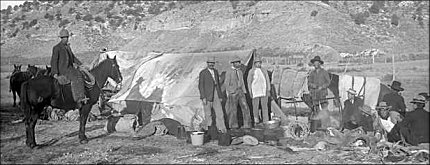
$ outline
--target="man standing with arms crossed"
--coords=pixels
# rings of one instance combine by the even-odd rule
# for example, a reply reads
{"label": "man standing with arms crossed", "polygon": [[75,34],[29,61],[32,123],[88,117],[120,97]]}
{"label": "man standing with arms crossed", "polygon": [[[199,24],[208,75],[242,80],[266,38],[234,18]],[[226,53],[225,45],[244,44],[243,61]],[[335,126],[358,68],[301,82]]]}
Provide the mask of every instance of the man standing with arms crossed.
{"label": "man standing with arms crossed", "polygon": [[267,70],[261,67],[261,58],[257,58],[254,60],[254,64],[252,68],[249,72],[247,79],[249,93],[252,99],[252,109],[254,117],[254,123],[256,124],[260,123],[259,114],[259,105],[261,102],[262,110],[262,116],[263,122],[267,121],[269,120],[268,103],[268,97],[270,93],[270,81]]}
{"label": "man standing with arms crossed", "polygon": [[228,97],[226,105],[226,110],[228,118],[229,128],[231,129],[235,129],[239,128],[237,114],[237,107],[239,103],[242,111],[243,117],[243,128],[251,128],[251,118],[249,108],[247,104],[245,95],[246,91],[245,84],[243,78],[243,73],[240,68],[241,64],[241,61],[239,57],[235,57],[231,62],[233,66],[227,70],[224,84],[226,88],[227,97]]}
{"label": "man standing with arms crossed", "polygon": [[226,133],[227,132],[224,121],[224,116],[222,108],[221,100],[222,100],[221,90],[219,82],[219,76],[218,71],[214,68],[215,62],[215,57],[207,59],[207,67],[200,72],[199,77],[199,83],[198,88],[199,86],[200,97],[203,103],[204,107],[205,119],[203,123],[203,128],[207,131],[212,124],[212,117],[211,113],[213,108],[215,112],[216,122],[217,129],[222,133]]}

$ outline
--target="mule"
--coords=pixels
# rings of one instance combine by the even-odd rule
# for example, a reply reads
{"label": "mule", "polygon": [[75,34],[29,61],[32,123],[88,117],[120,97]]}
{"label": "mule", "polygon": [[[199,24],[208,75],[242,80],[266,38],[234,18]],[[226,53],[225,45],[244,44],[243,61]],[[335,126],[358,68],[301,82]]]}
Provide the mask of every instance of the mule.
{"label": "mule", "polygon": [[[24,120],[26,128],[26,145],[31,148],[33,148],[37,146],[35,139],[35,127],[38,117],[43,110],[44,107],[49,105],[55,108],[69,110],[76,109],[77,105],[72,96],[70,84],[66,85],[60,85],[56,79],[51,76],[40,76],[26,82],[22,85],[21,94],[21,108],[23,109],[25,116]],[[95,84],[90,88],[86,88],[85,94],[89,99],[87,104],[83,104],[79,109],[80,119],[79,134],[78,136],[81,144],[85,144],[88,143],[88,139],[85,133],[85,127],[91,107],[98,101],[103,85],[106,83],[108,76],[118,83],[122,82],[122,77],[115,56],[112,60],[108,57],[95,67],[89,71],[95,77]]]}
{"label": "mule", "polygon": [[9,84],[10,89],[9,92],[12,92],[13,96],[13,107],[16,107],[16,96],[17,94],[19,98],[20,97],[21,91],[21,85],[28,80],[32,78],[33,74],[31,72],[25,71],[21,71],[21,65],[14,65],[14,69],[10,78],[10,86]]}
{"label": "mule", "polygon": [[50,75],[51,71],[51,67],[49,67],[46,65],[45,67],[46,69],[36,67],[35,65],[28,65],[27,71],[31,72],[34,76],[35,77],[41,76],[43,75],[47,76]]}

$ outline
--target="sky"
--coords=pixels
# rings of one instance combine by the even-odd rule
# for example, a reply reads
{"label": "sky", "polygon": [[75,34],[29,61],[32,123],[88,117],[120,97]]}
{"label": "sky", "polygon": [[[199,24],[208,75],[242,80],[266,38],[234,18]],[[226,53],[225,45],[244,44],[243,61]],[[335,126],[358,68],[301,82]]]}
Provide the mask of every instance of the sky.
{"label": "sky", "polygon": [[6,9],[9,5],[13,7],[16,5],[19,5],[24,3],[25,1],[26,0],[22,1],[16,0],[12,1],[8,0],[2,0],[0,1],[1,3],[1,9]]}

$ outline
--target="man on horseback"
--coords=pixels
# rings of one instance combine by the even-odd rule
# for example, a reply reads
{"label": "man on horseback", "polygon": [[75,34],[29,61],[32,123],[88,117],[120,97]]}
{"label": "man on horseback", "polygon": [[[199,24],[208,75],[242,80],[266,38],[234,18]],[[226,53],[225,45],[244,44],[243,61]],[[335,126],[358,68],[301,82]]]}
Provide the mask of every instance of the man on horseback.
{"label": "man on horseback", "polygon": [[50,64],[51,64],[51,72],[55,79],[60,79],[60,76],[64,76],[71,81],[71,86],[73,99],[77,104],[78,109],[89,100],[86,98],[85,92],[84,79],[82,74],[79,70],[83,70],[82,64],[75,56],[72,52],[68,42],[69,36],[69,31],[63,28],[59,33],[59,36],[61,39],[60,43],[53,47],[53,51]]}

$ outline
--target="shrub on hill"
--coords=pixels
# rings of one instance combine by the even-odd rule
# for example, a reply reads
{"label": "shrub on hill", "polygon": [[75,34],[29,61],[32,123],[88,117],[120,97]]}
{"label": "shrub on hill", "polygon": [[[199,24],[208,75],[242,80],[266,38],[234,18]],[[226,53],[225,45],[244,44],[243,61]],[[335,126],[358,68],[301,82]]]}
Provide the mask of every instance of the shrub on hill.
{"label": "shrub on hill", "polygon": [[378,14],[381,8],[382,9],[384,6],[385,2],[383,1],[382,1],[377,0],[373,1],[372,5],[369,9],[369,12],[376,14]]}
{"label": "shrub on hill", "polygon": [[65,26],[70,23],[71,23],[68,19],[64,19],[63,21],[62,19],[58,26],[58,27],[62,28],[61,27]]}
{"label": "shrub on hill", "polygon": [[81,20],[82,18],[81,13],[78,12],[75,17],[76,20]]}
{"label": "shrub on hill", "polygon": [[82,18],[84,21],[89,21],[93,20],[93,16],[90,14],[88,14],[86,15]]}
{"label": "shrub on hill", "polygon": [[54,20],[54,16],[48,13],[46,13],[44,17],[46,19],[50,20],[50,21]]}
{"label": "shrub on hill", "polygon": [[395,14],[394,13],[391,17],[391,24],[395,26],[398,26],[399,24],[399,17]]}
{"label": "shrub on hill", "polygon": [[38,22],[38,20],[37,19],[33,19],[29,24],[29,27],[31,27],[35,26]]}
{"label": "shrub on hill", "polygon": [[105,21],[102,17],[98,16],[94,18],[96,19],[95,20],[96,22],[105,23]]}

